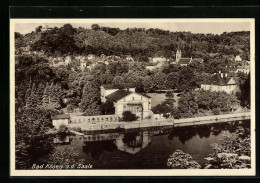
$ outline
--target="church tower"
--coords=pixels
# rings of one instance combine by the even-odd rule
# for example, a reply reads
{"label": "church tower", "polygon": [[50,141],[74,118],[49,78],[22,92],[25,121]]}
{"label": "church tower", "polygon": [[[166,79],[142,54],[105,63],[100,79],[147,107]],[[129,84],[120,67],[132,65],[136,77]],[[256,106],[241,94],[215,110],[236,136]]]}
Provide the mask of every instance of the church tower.
{"label": "church tower", "polygon": [[181,50],[180,52],[179,47],[176,52],[176,62],[178,63],[181,58]]}

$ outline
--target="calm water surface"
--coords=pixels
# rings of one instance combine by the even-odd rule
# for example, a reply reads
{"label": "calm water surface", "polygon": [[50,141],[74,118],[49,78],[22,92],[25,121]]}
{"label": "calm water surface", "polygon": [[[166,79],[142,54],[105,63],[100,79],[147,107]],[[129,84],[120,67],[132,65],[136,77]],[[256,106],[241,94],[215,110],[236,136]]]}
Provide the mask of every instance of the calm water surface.
{"label": "calm water surface", "polygon": [[176,150],[180,150],[191,155],[195,161],[203,165],[206,161],[204,158],[209,154],[213,152],[211,144],[220,143],[224,134],[233,134],[239,125],[249,128],[250,122],[248,121],[244,121],[242,122],[237,122],[214,125],[206,125],[194,127],[190,126],[189,127],[167,128],[140,129],[128,131],[123,131],[101,132],[93,134],[86,132],[84,137],[76,136],[70,137],[70,145],[78,150],[79,154],[79,159],[84,159],[87,163],[92,164],[94,169],[161,169],[168,168],[166,164],[168,157]]}

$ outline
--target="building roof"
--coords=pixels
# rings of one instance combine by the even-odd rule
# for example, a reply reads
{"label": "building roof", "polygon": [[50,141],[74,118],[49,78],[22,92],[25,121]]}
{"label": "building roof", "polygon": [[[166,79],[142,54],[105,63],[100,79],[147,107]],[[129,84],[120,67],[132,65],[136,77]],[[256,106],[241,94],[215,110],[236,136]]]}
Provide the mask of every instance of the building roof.
{"label": "building roof", "polygon": [[50,117],[53,119],[69,119],[70,117],[70,115],[68,114],[62,114],[54,116]]}
{"label": "building roof", "polygon": [[[230,80],[231,79],[232,79],[232,77],[223,77],[222,79],[221,74],[216,74],[214,75],[205,82],[201,84],[205,84],[210,85],[225,86],[229,84],[227,84]],[[235,78],[234,77],[233,80],[234,79],[237,84],[237,82]]]}
{"label": "building roof", "polygon": [[119,90],[118,90],[112,93],[107,96],[106,97],[106,98],[116,102],[117,101],[123,98],[132,93],[134,93],[128,90],[119,89],[121,90]]}
{"label": "building roof", "polygon": [[205,61],[201,58],[193,58],[192,60],[195,61],[202,62]]}
{"label": "building roof", "polygon": [[187,64],[188,66],[189,62],[190,64],[191,58],[181,58],[178,62],[178,64]]}
{"label": "building roof", "polygon": [[132,92],[128,90],[120,89],[112,93],[107,96],[106,97],[106,98],[111,100],[115,102],[133,93],[143,96],[147,98],[151,98],[151,97],[145,94]]}
{"label": "building roof", "polygon": [[106,89],[116,89],[131,88],[135,88],[134,85],[135,84],[130,83],[127,83],[123,84],[119,86],[120,85],[110,84],[103,84],[102,86]]}

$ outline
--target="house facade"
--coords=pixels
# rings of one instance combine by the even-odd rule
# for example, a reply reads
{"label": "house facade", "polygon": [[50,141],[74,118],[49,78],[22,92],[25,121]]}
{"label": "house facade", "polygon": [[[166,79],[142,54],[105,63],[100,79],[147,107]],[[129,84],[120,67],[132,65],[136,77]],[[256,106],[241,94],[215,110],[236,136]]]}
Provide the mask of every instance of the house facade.
{"label": "house facade", "polygon": [[158,62],[163,63],[161,62],[165,62],[168,60],[164,57],[153,57],[151,60],[152,63],[157,63]]}
{"label": "house facade", "polygon": [[201,85],[201,89],[213,91],[220,92],[225,92],[229,94],[234,94],[239,91],[239,87],[237,81],[232,77],[228,77],[227,74],[222,73],[219,73],[215,74],[209,79],[203,83]]}
{"label": "house facade", "polygon": [[240,72],[245,74],[249,74],[250,70],[250,68],[247,64],[247,66],[238,66],[235,72],[238,73]]}
{"label": "house facade", "polygon": [[151,97],[147,96],[147,95],[135,92],[135,88],[131,87],[127,84],[124,86],[118,87],[111,85],[102,85],[101,88],[101,101],[104,102],[107,100],[113,101],[115,109],[115,113],[118,117],[122,117],[122,113],[125,111],[130,111],[134,114],[136,114],[139,118],[139,120],[141,120],[148,117],[151,112]]}
{"label": "house facade", "polygon": [[54,125],[57,130],[61,125],[65,125],[67,126],[70,122],[70,115],[68,114],[60,114],[62,115],[57,115],[52,117],[52,121],[53,127]]}

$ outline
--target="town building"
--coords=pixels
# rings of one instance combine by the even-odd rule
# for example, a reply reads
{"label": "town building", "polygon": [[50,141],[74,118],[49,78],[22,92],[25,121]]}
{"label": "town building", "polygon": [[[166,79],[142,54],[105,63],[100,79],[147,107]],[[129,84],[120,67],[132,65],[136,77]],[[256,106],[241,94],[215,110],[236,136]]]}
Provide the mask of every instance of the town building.
{"label": "town building", "polygon": [[236,63],[237,62],[241,62],[242,60],[243,59],[239,56],[241,55],[237,55],[235,58]]}
{"label": "town building", "polygon": [[238,73],[240,73],[249,74],[250,70],[250,67],[247,65],[243,66],[238,66],[235,72]]}
{"label": "town building", "polygon": [[87,61],[83,60],[81,60],[80,63],[80,68],[83,72],[84,70],[87,66]]}
{"label": "town building", "polygon": [[51,28],[47,25],[46,25],[42,27],[41,31],[43,32],[49,30],[53,29]]}
{"label": "town building", "polygon": [[234,94],[239,91],[239,88],[238,83],[235,78],[231,77],[228,77],[227,74],[221,73],[222,72],[214,74],[211,78],[210,78],[206,81],[201,84],[201,89],[213,91],[219,92],[223,92],[223,91],[229,94]]}
{"label": "town building", "polygon": [[92,60],[96,58],[95,55],[91,54],[90,53],[87,57],[88,60]]}
{"label": "town building", "polygon": [[64,61],[68,66],[69,62],[70,64],[72,60],[71,57],[71,56],[66,56],[64,60]]}
{"label": "town building", "polygon": [[181,50],[177,49],[176,54],[176,63],[182,66],[186,66],[190,64],[192,61],[192,57],[190,58],[182,58],[182,55]]}
{"label": "town building", "polygon": [[158,62],[162,63],[167,61],[168,60],[164,57],[153,57],[152,59],[151,57],[151,62],[154,63],[158,63]]}
{"label": "town building", "polygon": [[104,102],[107,100],[113,101],[115,109],[115,113],[118,117],[122,117],[122,113],[125,111],[130,111],[134,114],[136,114],[139,118],[139,120],[141,120],[148,117],[151,112],[151,97],[144,94],[138,93],[136,92],[134,87],[129,84],[125,84],[121,86],[117,86],[110,84],[106,84],[108,85],[102,85],[101,88],[101,101]]}
{"label": "town building", "polygon": [[163,66],[163,63],[158,63],[157,65],[151,66],[146,66],[146,69],[152,71]]}
{"label": "town building", "polygon": [[70,122],[70,115],[68,114],[60,114],[62,115],[57,115],[52,117],[52,121],[53,127],[54,125],[57,130],[61,125],[65,125],[67,126]]}
{"label": "town building", "polygon": [[127,61],[134,61],[134,60],[131,55],[127,55],[126,58]]}

